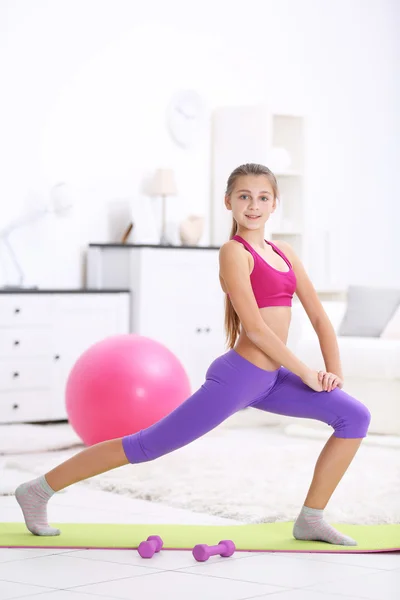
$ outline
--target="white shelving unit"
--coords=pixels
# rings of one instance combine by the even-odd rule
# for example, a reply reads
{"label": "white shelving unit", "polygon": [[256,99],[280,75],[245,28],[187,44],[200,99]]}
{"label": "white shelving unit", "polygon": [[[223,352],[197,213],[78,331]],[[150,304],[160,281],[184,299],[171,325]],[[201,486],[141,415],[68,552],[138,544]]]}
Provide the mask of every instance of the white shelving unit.
{"label": "white shelving unit", "polygon": [[[271,114],[269,119],[271,131],[269,153],[271,160],[267,159],[267,165],[274,173],[277,179],[280,195],[280,201],[274,215],[266,229],[266,234],[271,239],[284,239],[293,246],[297,254],[305,261],[306,257],[304,239],[306,226],[305,213],[304,165],[305,131],[304,117],[291,115]],[[284,149],[290,157],[292,163],[282,170],[274,162],[274,148]]]}
{"label": "white shelving unit", "polygon": [[[291,244],[302,260],[306,263],[306,250],[304,242],[306,229],[306,223],[304,171],[305,123],[304,117],[296,115],[274,114],[266,106],[250,106],[246,107],[222,107],[215,110],[213,117],[212,140],[212,182],[211,221],[210,228],[212,245],[220,245],[229,239],[232,216],[226,209],[223,202],[228,176],[240,164],[254,162],[263,164],[272,170],[276,177],[280,192],[280,201],[275,212],[266,225],[265,235],[268,240],[282,239]],[[290,165],[278,164],[276,148],[285,150],[290,155]]]}

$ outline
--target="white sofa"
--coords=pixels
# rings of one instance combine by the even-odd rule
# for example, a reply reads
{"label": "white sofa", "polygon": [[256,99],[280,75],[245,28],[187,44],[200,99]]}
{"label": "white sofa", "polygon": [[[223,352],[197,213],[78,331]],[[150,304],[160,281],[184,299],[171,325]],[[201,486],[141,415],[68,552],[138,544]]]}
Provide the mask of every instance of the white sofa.
{"label": "white sofa", "polygon": [[[369,409],[372,415],[369,433],[400,435],[400,339],[386,339],[371,337],[359,337],[337,336],[342,365],[344,380],[343,390],[363,402]],[[297,302],[293,307],[292,325],[288,345],[303,362],[315,369],[324,369],[324,363],[317,336],[301,304]],[[324,301],[323,305],[337,333],[346,309],[346,301]],[[307,427],[312,426],[318,427],[319,423],[307,419]]]}

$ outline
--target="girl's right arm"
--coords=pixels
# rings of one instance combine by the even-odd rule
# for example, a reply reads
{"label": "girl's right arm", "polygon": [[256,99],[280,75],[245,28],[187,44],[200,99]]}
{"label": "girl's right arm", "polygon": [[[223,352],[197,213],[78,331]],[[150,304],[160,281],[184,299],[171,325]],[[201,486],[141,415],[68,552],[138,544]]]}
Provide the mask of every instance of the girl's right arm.
{"label": "girl's right arm", "polygon": [[265,323],[258,308],[251,284],[248,259],[244,250],[239,244],[228,242],[221,247],[219,255],[221,275],[225,283],[233,306],[249,339],[267,355],[297,375],[308,385],[315,379],[316,388],[322,389],[317,383],[317,374],[295,356],[274,332]]}

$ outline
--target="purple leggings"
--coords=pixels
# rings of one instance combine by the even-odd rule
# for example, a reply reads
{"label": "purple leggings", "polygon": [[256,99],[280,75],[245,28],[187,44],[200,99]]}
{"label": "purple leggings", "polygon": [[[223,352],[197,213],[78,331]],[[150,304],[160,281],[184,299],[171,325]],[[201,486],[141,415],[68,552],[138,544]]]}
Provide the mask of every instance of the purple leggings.
{"label": "purple leggings", "polygon": [[247,407],[252,407],[276,414],[319,420],[333,427],[335,436],[341,438],[362,438],[366,436],[371,416],[366,406],[337,387],[330,392],[316,392],[302,382],[299,377],[283,367],[273,371],[263,370],[241,356],[234,350],[230,350],[212,362],[206,373],[206,380],[199,389],[172,412],[156,423],[137,433],[124,437],[122,441],[124,450],[129,462],[138,463],[153,460],[188,444],[216,427],[234,413]]}

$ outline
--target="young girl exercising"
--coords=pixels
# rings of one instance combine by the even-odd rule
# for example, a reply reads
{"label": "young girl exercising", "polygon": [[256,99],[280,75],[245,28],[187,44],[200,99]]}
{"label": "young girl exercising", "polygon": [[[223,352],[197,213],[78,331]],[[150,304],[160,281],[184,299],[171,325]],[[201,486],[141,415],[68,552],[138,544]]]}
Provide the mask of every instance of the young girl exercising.
{"label": "young girl exercising", "polygon": [[[371,414],[363,404],[342,390],[343,380],[337,342],[334,330],[306,273],[302,263],[288,243],[281,241],[273,243],[264,241],[264,225],[276,208],[278,193],[276,178],[267,167],[256,164],[245,164],[234,170],[228,179],[225,200],[226,207],[233,215],[232,238],[220,248],[220,284],[226,296],[225,322],[229,351],[214,360],[208,369],[204,383],[191,397],[160,421],[137,433],[97,444],[82,451],[39,478],[20,485],[14,493],[23,512],[27,528],[35,535],[60,535],[60,530],[50,527],[47,521],[47,502],[54,493],[72,484],[126,464],[150,461],[188,444],[213,429],[237,411],[249,407],[283,415],[319,420],[331,426],[334,431],[324,447],[316,463],[311,485],[293,529],[293,537],[302,540],[318,540],[334,544],[357,545],[356,541],[334,529],[323,519],[323,511],[367,433]],[[286,346],[291,316],[293,292],[297,294],[318,336],[326,370],[317,372],[306,366]]]}

